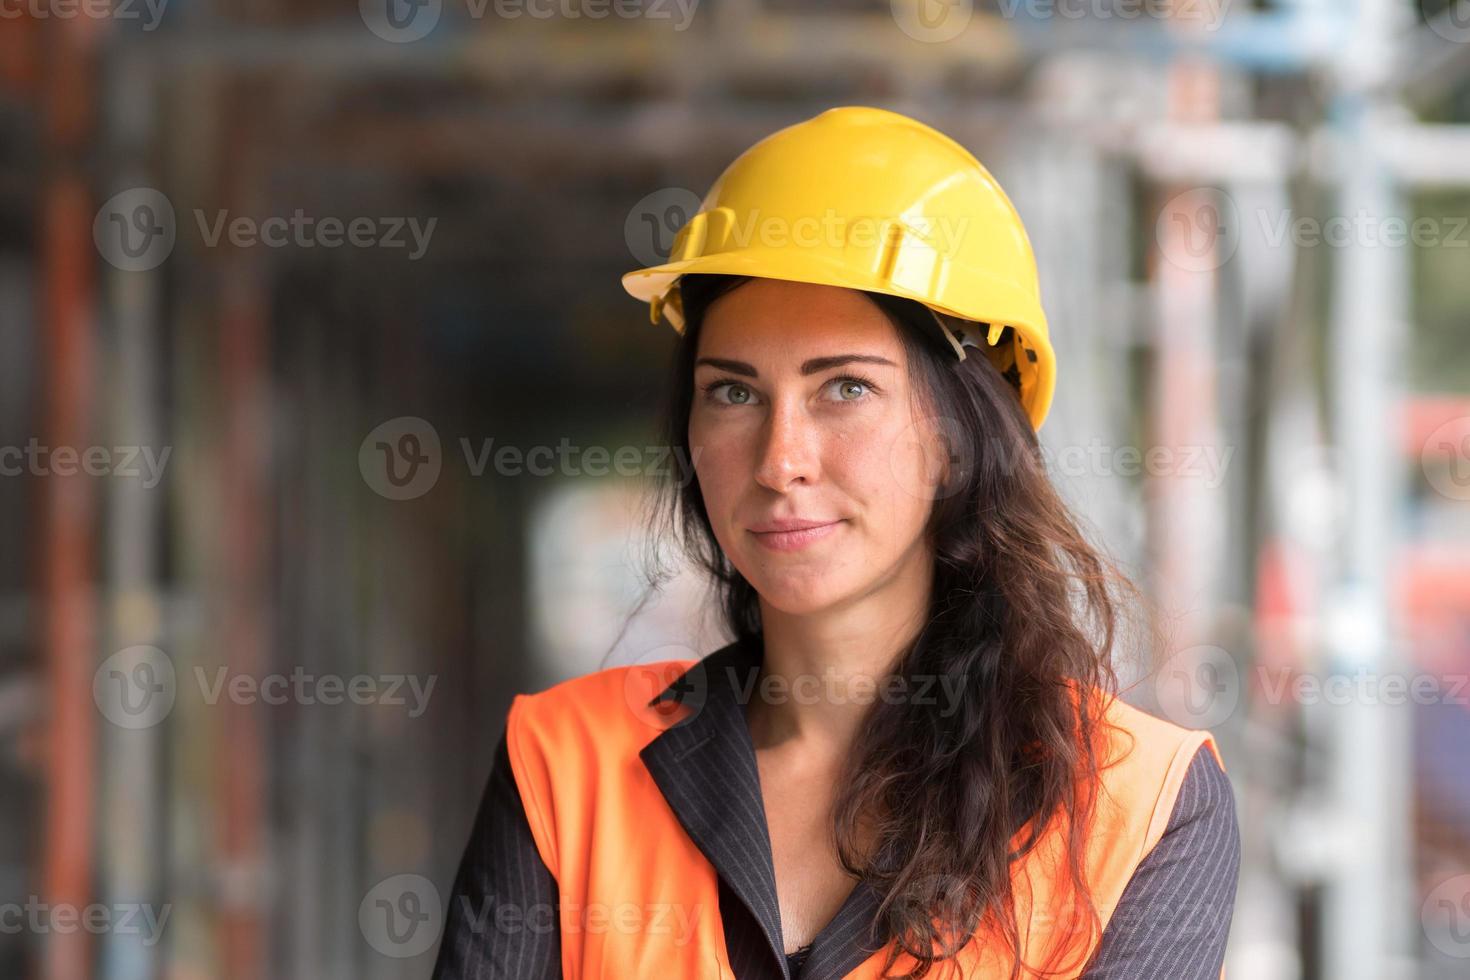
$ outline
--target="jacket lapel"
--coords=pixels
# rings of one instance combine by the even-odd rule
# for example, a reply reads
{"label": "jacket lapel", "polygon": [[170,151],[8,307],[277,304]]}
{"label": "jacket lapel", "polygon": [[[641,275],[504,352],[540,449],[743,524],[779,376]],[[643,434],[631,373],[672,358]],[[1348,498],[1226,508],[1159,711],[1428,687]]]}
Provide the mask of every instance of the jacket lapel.
{"label": "jacket lapel", "polygon": [[868,881],[860,880],[830,923],[817,936],[801,974],[801,980],[839,980],[857,968],[886,944],[888,936],[884,921],[876,918],[882,897]]}
{"label": "jacket lapel", "polygon": [[[771,846],[755,755],[744,713],[744,701],[757,679],[762,657],[759,641],[733,642],[706,656],[672,681],[648,705],[671,702],[689,706],[691,714],[653,739],[639,755],[687,834],[715,868],[725,888],[738,899],[751,922],[724,916],[727,947],[760,948],[761,942],[744,942],[748,931],[765,944],[748,971],[757,977],[791,979],[785,955]],[[881,898],[867,881],[858,882],[831,923],[817,937],[802,972],[802,980],[839,980],[886,943],[887,935],[869,936]],[[740,933],[741,943],[732,943],[732,932]]]}
{"label": "jacket lapel", "polygon": [[740,675],[760,662],[738,641],[716,651],[689,668],[649,703],[674,700],[693,709],[691,716],[660,734],[640,752],[642,760],[685,830],[756,921],[767,944],[771,974],[789,979],[786,969],[770,842],[753,749],[741,705],[729,684],[730,666]]}

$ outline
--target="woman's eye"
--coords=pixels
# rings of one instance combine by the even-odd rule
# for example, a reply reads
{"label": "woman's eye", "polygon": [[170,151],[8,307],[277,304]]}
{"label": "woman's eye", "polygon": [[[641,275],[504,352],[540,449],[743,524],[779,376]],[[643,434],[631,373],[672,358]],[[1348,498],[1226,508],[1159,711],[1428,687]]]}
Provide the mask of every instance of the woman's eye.
{"label": "woman's eye", "polygon": [[733,382],[718,382],[709,386],[707,390],[716,403],[738,405],[750,404],[753,394],[747,386]]}
{"label": "woman's eye", "polygon": [[863,399],[871,390],[870,383],[860,379],[852,378],[837,378],[831,383],[836,393],[836,400],[845,401],[857,401]]}

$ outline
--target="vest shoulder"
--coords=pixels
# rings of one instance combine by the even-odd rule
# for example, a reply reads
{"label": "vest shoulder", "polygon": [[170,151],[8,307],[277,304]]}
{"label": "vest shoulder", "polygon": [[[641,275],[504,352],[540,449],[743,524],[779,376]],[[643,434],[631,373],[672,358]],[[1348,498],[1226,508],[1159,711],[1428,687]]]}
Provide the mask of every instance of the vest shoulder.
{"label": "vest shoulder", "polygon": [[[1163,834],[1191,761],[1207,746],[1222,769],[1226,768],[1212,732],[1204,729],[1189,729],[1130,704],[1115,696],[1109,696],[1104,713],[1104,725],[1099,740],[1105,749],[1097,756],[1100,767],[1098,778],[1110,805],[1116,805],[1118,810],[1097,816],[1104,835],[1132,841],[1121,854],[1134,863],[1151,849]],[[1141,832],[1140,838],[1122,832],[1125,825]]]}
{"label": "vest shoulder", "polygon": [[669,710],[649,706],[649,702],[697,661],[693,659],[672,660],[614,666],[561,681],[539,692],[518,694],[512,702],[508,724],[521,732],[553,737],[577,734],[609,740],[621,732],[654,736],[665,727],[662,723]]}
{"label": "vest shoulder", "polygon": [[1186,766],[1202,746],[1208,746],[1223,770],[1224,762],[1212,732],[1206,729],[1190,729],[1126,702],[1120,697],[1108,695],[1105,700],[1104,718],[1110,730],[1104,734],[1111,749],[1111,757],[1120,765],[1134,759],[1136,764],[1150,761],[1170,765],[1181,762]]}

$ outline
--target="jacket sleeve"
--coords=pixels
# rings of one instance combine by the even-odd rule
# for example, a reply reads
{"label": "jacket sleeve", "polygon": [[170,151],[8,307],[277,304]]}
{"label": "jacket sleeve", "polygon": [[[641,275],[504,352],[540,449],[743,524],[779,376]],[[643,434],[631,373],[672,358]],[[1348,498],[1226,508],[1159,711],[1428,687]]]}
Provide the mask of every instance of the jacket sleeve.
{"label": "jacket sleeve", "polygon": [[1208,747],[1202,745],[1189,766],[1164,835],[1133,873],[1103,934],[1097,955],[1083,976],[1084,980],[1218,980],[1222,977],[1225,948],[1233,911],[1240,861],[1240,836],[1231,783]]}
{"label": "jacket sleeve", "polygon": [[432,977],[436,980],[552,980],[561,977],[557,882],[538,853],[509,761],[506,736],[502,733],[470,837],[460,862],[445,913],[445,929]]}

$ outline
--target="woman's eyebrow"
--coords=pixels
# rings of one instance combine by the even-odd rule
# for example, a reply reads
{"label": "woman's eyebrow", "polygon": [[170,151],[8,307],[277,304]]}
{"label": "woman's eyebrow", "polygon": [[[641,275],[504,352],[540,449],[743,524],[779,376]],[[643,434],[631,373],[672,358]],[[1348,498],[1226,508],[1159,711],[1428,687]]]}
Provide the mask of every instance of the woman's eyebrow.
{"label": "woman's eyebrow", "polygon": [[[880,364],[896,367],[893,361],[881,356],[866,354],[845,354],[812,358],[803,362],[800,369],[801,375],[809,375],[850,363],[865,363]],[[749,363],[730,359],[710,357],[701,357],[696,360],[695,365],[707,365],[728,371],[732,373],[753,378],[759,376],[759,372]]]}

